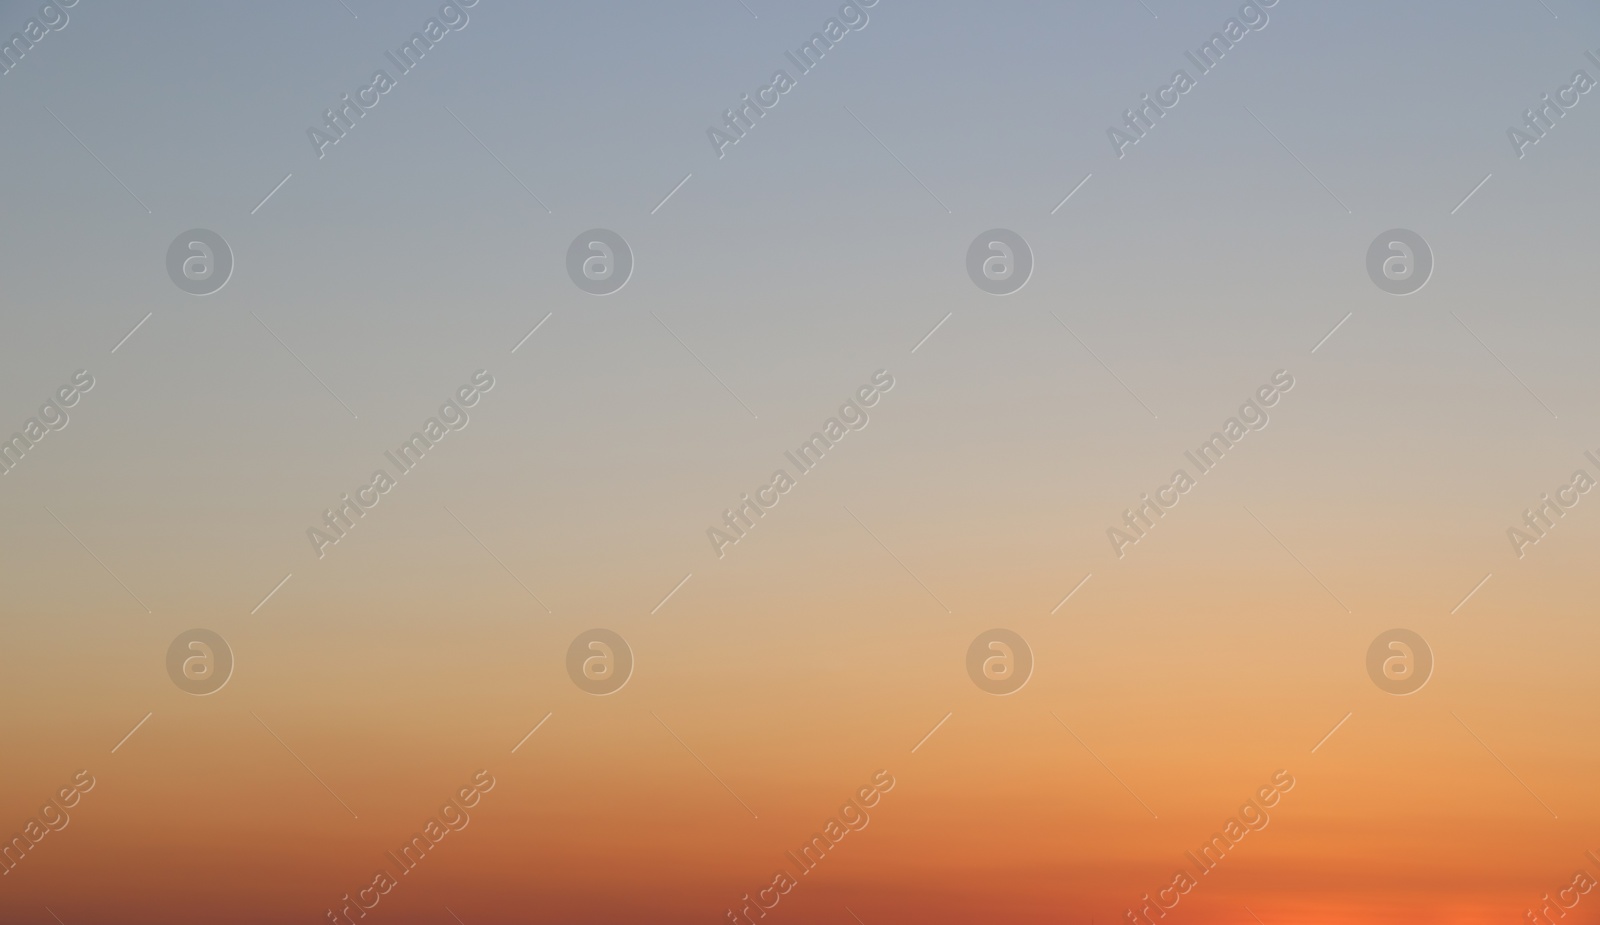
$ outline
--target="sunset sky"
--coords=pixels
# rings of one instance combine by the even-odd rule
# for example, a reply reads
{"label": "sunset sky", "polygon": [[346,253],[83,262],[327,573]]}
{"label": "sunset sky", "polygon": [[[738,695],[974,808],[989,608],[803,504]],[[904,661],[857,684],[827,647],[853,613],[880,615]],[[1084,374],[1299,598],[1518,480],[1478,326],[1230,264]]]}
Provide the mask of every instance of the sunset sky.
{"label": "sunset sky", "polygon": [[[1535,144],[1509,136],[1598,63],[1600,13],[1573,0],[967,3],[950,0],[532,4],[345,1],[57,6],[0,1],[1,121],[0,435],[25,435],[0,476],[0,922],[51,924],[258,923],[1128,923],[1195,924],[1522,923],[1545,904],[1562,925],[1600,918],[1600,894],[1570,889],[1578,872],[1600,881],[1600,736],[1596,736],[1600,494],[1570,487],[1600,475],[1600,388],[1591,280],[1600,105],[1574,89]],[[1013,693],[990,693],[969,674],[969,646],[993,628],[1025,639],[1032,671]],[[1401,628],[1426,641],[1432,674],[1411,694],[1389,693],[1367,667],[1375,639]],[[998,228],[1026,242],[1027,284],[998,296],[969,276],[968,251]],[[1397,228],[1426,242],[1432,273],[1418,292],[1392,295],[1367,270]],[[197,228],[226,242],[227,285],[200,296],[178,283]],[[1183,68],[1194,84],[1121,151],[1113,133]],[[232,669],[211,676],[185,640],[198,628],[223,639]],[[1188,57],[1233,21],[1246,33],[1203,74]],[[773,100],[733,144],[716,143],[742,98]],[[630,265],[620,289],[582,283],[589,256]],[[386,80],[328,144],[330,111],[376,84]],[[1214,467],[1191,459],[1233,420],[1243,427]],[[831,27],[838,39],[803,71],[792,56]],[[1535,544],[1507,535],[1555,498]],[[1194,860],[1217,834],[1229,847],[1207,873]]]}

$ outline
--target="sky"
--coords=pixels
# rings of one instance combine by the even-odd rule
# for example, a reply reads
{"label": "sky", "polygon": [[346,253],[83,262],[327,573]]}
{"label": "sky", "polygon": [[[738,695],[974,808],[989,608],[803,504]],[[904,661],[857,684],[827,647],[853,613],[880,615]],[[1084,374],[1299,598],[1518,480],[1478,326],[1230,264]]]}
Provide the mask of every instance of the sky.
{"label": "sky", "polygon": [[[1468,923],[1593,918],[1576,873],[1600,880],[1593,555],[1600,540],[1600,422],[1588,286],[1600,120],[1585,86],[1599,75],[1600,13],[1571,0],[1306,3],[717,0],[532,4],[345,0],[71,5],[1,2],[0,97],[0,438],[0,593],[0,836],[0,920],[22,922],[688,923]],[[793,57],[817,34],[834,36],[803,70]],[[1190,55],[1232,28],[1204,72]],[[1128,112],[1167,99],[1135,132]]]}

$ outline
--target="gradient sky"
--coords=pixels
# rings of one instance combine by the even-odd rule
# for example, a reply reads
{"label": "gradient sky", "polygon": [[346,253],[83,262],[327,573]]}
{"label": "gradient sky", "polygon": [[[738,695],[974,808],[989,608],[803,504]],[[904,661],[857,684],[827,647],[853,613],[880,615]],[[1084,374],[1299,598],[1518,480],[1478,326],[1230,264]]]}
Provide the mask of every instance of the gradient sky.
{"label": "gradient sky", "polygon": [[[0,920],[26,923],[319,922],[482,768],[497,785],[364,922],[720,923],[882,768],[897,780],[870,817],[768,914],[770,923],[1120,922],[1281,768],[1297,785],[1165,923],[1511,922],[1600,854],[1593,555],[1600,542],[1600,497],[1586,498],[1519,560],[1505,533],[1600,450],[1590,286],[1600,104],[1585,98],[1520,159],[1505,134],[1600,49],[1600,14],[1574,0],[1323,4],[1286,0],[1121,159],[1105,133],[1240,9],[1238,3],[884,1],[721,158],[705,134],[840,8],[814,0],[521,4],[484,0],[321,159],[305,133],[440,9],[414,0],[118,5],[83,0],[0,81],[1,436],[21,427],[79,369],[96,384],[0,483],[0,833],[16,831],[81,768],[97,785],[0,885]],[[1270,415],[1120,560],[1105,535],[1279,369],[1296,379]],[[320,559],[305,535],[479,369],[496,380],[470,415]],[[719,560],[705,534],[880,369],[896,380],[869,415]],[[1395,626],[1422,633],[1438,663],[1426,688],[1397,698],[1366,677],[1367,645]],[[195,626],[221,633],[238,663],[226,688],[195,698],[166,677],[167,645]],[[965,677],[966,646],[995,626],[1021,633],[1036,658],[1028,686],[996,698]],[[625,689],[596,698],[566,676],[568,643],[595,626],[626,637],[637,663]],[[1397,299],[1366,277],[1367,245],[1397,226],[1426,238],[1436,263],[1425,289]],[[227,287],[197,299],[166,277],[167,246],[191,227],[220,233],[236,259]],[[1027,287],[995,298],[966,278],[968,244],[996,226],[1021,234],[1035,257]],[[636,264],[625,289],[596,298],[567,278],[567,245],[593,227],[625,237]],[[40,5],[0,1],[0,39],[23,27]]]}

